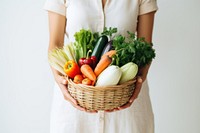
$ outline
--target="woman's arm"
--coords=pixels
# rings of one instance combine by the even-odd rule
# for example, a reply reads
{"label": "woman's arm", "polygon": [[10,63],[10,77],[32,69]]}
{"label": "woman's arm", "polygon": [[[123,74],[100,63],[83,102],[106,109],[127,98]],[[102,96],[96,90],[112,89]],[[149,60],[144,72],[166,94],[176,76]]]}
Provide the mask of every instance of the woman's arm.
{"label": "woman's arm", "polygon": [[[48,12],[49,24],[49,46],[48,51],[50,51],[56,48],[60,48],[63,47],[64,43],[64,36],[65,32],[66,20],[65,16],[60,15],[56,13],[48,11],[50,12]],[[52,71],[54,75],[55,78],[55,75],[62,75],[59,72],[51,67]],[[64,79],[63,83],[67,83]]]}
{"label": "woman's arm", "polygon": [[66,24],[66,20],[65,16],[60,15],[56,13],[50,12],[49,10],[48,14],[49,22],[49,34],[50,38],[49,39],[49,49],[48,49],[49,51],[57,47],[63,47],[64,41],[65,28]]}
{"label": "woman's arm", "polygon": [[[137,34],[138,37],[144,37],[147,42],[151,43],[152,41],[153,26],[154,22],[154,16],[155,12],[150,12],[152,13],[145,14],[138,17],[138,21]],[[146,67],[140,68],[139,67],[139,71],[138,76],[142,76],[141,77],[144,82],[146,79],[147,74],[150,66],[152,64],[150,63],[151,64],[144,66]]]}
{"label": "woman's arm", "polygon": [[[143,15],[140,15],[138,18],[137,35],[139,37],[144,37],[147,42],[152,42],[152,36],[154,20],[154,16],[155,12],[151,12]],[[133,102],[138,96],[142,86],[142,84],[146,79],[151,63],[145,66],[146,67],[139,68],[139,73],[138,71],[136,86],[134,92],[132,96],[127,104],[121,107],[118,108],[120,109],[124,109],[128,107],[130,107]]]}
{"label": "woman's arm", "polygon": [[[50,51],[54,49],[55,48],[62,48],[64,44],[64,39],[66,23],[66,19],[65,16],[60,15],[56,13],[48,11],[49,23],[49,32],[50,36],[49,41],[49,46],[48,51]],[[51,67],[55,80],[60,88],[62,92],[65,99],[66,100],[68,101],[76,108],[83,111],[87,111],[86,110],[78,105],[76,100],[72,98],[67,89],[67,80],[63,77],[61,73],[58,72],[58,71]]]}

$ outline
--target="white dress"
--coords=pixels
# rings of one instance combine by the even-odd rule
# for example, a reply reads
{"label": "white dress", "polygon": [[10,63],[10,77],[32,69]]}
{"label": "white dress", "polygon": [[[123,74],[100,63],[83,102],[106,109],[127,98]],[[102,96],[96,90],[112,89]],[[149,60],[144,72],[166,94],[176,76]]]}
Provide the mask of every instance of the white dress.
{"label": "white dress", "polygon": [[[143,84],[141,91],[138,97],[134,102],[131,107],[123,110],[111,113],[99,112],[95,114],[88,113],[80,111],[73,107],[68,101],[64,100],[63,96],[57,84],[55,84],[54,91],[54,96],[52,105],[50,127],[50,133],[154,133],[154,119],[150,100],[149,95],[149,90],[147,80]],[[44,6],[44,9],[66,16],[67,21],[66,32],[66,37],[69,42],[74,42],[74,33],[78,31],[83,28],[87,29],[91,29],[93,32],[98,31],[102,31],[104,27],[118,27],[118,33],[127,36],[127,31],[136,32],[137,20],[138,15],[139,15],[158,10],[156,0],[108,0],[102,9],[102,0],[47,0]]]}

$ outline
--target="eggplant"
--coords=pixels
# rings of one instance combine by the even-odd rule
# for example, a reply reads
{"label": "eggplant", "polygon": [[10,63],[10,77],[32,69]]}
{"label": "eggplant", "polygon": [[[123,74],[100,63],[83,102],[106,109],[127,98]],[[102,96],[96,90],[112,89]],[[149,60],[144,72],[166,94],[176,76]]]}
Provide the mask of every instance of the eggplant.
{"label": "eggplant", "polygon": [[112,43],[114,42],[111,40],[105,45],[105,46],[101,54],[101,56],[102,56],[109,51],[113,49]]}

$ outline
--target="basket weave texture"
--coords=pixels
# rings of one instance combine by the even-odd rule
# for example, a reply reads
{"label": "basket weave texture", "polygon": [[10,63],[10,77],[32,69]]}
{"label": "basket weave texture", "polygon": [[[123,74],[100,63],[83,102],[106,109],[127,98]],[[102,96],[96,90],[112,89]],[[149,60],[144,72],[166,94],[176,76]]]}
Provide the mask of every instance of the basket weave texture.
{"label": "basket weave texture", "polygon": [[120,85],[112,86],[99,87],[95,86],[89,86],[81,84],[76,84],[70,79],[68,79],[68,90],[72,97],[77,100],[79,105],[84,108],[91,111],[98,110],[98,111],[103,110],[111,110],[118,107],[123,105],[127,103],[132,95],[135,87],[135,84],[136,80],[135,79],[133,80],[128,81]]}

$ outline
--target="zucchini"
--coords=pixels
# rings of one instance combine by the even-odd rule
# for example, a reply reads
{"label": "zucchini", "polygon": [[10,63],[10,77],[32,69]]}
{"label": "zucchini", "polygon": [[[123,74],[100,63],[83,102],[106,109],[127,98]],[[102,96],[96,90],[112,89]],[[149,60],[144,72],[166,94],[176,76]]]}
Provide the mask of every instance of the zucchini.
{"label": "zucchini", "polygon": [[96,85],[94,86],[110,86],[117,85],[121,77],[122,73],[121,69],[117,66],[113,65],[109,66],[105,69],[105,70],[101,72],[97,79]]}
{"label": "zucchini", "polygon": [[92,56],[94,56],[99,60],[101,56],[101,54],[105,46],[108,42],[108,37],[104,35],[100,37],[97,42],[92,53]]}

